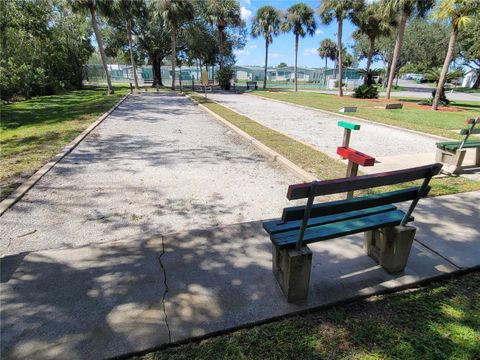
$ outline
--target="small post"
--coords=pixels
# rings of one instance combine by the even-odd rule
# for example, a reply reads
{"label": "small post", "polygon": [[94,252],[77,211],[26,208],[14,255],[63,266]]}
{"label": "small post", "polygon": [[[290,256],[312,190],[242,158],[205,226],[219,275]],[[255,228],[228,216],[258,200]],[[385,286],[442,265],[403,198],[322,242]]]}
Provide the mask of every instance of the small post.
{"label": "small post", "polygon": [[[344,128],[344,132],[343,136],[342,147],[344,147],[348,148],[349,146],[351,135],[352,130],[358,130],[360,129],[360,125],[344,121],[338,121],[337,125]],[[346,159],[346,158],[342,156],[341,159]]]}
{"label": "small post", "polygon": [[159,89],[159,85],[157,82],[156,86],[156,90],[158,93]]}
{"label": "small post", "polygon": [[130,83],[130,93],[133,93],[133,86],[131,82]]}
{"label": "small post", "polygon": [[[346,177],[356,177],[358,173],[358,164],[349,159],[348,162]],[[349,199],[353,198],[353,190],[348,192],[347,193],[347,199]]]}
{"label": "small post", "polygon": [[194,88],[194,78],[193,74],[191,78],[192,82],[192,91],[196,90]]}

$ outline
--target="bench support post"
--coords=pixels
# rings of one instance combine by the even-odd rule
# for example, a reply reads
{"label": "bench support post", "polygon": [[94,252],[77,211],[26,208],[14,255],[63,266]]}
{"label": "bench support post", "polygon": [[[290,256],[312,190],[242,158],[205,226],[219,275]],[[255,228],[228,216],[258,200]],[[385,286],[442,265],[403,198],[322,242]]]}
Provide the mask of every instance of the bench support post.
{"label": "bench support post", "polygon": [[391,273],[402,272],[406,266],[416,231],[416,228],[412,226],[401,226],[386,228],[382,228],[365,232],[364,239],[364,248],[367,254],[372,258],[388,272]]}
{"label": "bench support post", "polygon": [[[342,145],[342,147],[349,147],[349,145],[351,134],[351,130],[346,128],[344,130]],[[346,159],[344,158],[342,157],[342,159]]]}
{"label": "bench support post", "polygon": [[444,150],[437,148],[436,157],[436,161],[441,162],[447,165],[441,171],[450,174],[457,174],[461,169],[466,153],[466,149],[459,149],[455,151]]}
{"label": "bench support post", "polygon": [[[349,160],[348,162],[347,169],[346,177],[356,177],[358,173],[358,164],[353,162],[354,161]],[[348,193],[347,191],[347,197],[345,198],[349,199],[353,198],[353,191],[349,191]]]}
{"label": "bench support post", "polygon": [[309,286],[312,260],[312,253],[307,246],[303,246],[299,250],[291,249],[281,249],[272,242],[272,256],[273,272],[280,287],[288,302],[294,302],[303,300],[307,298]]}

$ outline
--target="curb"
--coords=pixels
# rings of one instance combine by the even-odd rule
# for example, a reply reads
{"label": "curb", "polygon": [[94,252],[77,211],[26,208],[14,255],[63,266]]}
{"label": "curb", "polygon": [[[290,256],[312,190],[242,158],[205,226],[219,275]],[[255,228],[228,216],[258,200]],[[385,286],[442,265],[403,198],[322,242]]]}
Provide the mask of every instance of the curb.
{"label": "curb", "polygon": [[445,140],[453,140],[452,138],[448,138],[436,135],[426,133],[393,125],[377,122],[370,120],[352,116],[342,114],[326,110],[320,109],[298,104],[276,99],[272,99],[261,95],[257,95],[245,94],[248,96],[253,96],[261,98],[267,100],[278,102],[283,104],[290,105],[309,110],[317,111],[319,112],[337,116],[344,118],[368,123],[407,132],[413,133],[419,135],[425,136],[444,141]]}
{"label": "curb", "polygon": [[16,189],[2,201],[0,203],[0,216],[2,216],[5,212],[22,198],[32,187],[62,159],[77,147],[78,144],[87,136],[115,110],[130,94],[130,92],[122,98],[111,108],[101,116],[61,150],[61,152],[56,155],[25,181]]}
{"label": "curb", "polygon": [[[280,154],[265,145],[253,137],[242,130],[192,98],[190,95],[183,94],[188,98],[196,105],[200,107],[220,121],[226,126],[242,137],[249,144],[253,146],[268,158],[273,161],[278,163],[284,167],[284,168],[293,173],[302,180],[306,182],[310,182],[318,179],[314,175],[304,170]],[[211,101],[221,106],[224,106],[211,99],[208,100]],[[226,107],[230,110],[232,109]]]}

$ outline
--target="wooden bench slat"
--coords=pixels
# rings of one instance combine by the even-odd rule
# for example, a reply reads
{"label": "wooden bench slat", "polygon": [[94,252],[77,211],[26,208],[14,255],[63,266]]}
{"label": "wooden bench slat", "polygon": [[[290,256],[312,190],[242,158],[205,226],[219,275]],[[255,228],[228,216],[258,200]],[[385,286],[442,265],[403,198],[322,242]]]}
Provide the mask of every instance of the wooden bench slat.
{"label": "wooden bench slat", "polygon": [[[405,214],[402,210],[396,210],[342,221],[311,227],[306,229],[303,243],[306,244],[335,238],[384,227],[391,227],[399,225]],[[270,235],[271,241],[281,248],[294,248],[300,232],[296,230]],[[413,216],[408,220],[413,222]]]}
{"label": "wooden bench slat", "polygon": [[469,129],[461,129],[460,131],[460,135],[476,134],[480,134],[480,129],[473,129],[467,128]]}
{"label": "wooden bench slat", "polygon": [[[346,200],[341,200],[316,204],[313,205],[311,212],[310,217],[317,217],[364,209],[412,200],[417,197],[420,187],[413,187],[411,188],[393,191],[380,194],[367,195]],[[288,222],[303,219],[305,208],[305,206],[295,206],[293,207],[288,207],[283,209],[281,220],[284,222]],[[425,192],[424,197],[428,194],[430,187],[428,187]]]}
{"label": "wooden bench slat", "polygon": [[[310,227],[334,222],[341,221],[374,214],[395,210],[397,206],[391,205],[386,205],[365,209],[352,211],[339,214],[323,216],[314,218],[310,218],[306,227]],[[274,234],[301,228],[301,220],[284,222],[280,219],[274,220],[263,222],[263,228],[270,234]]]}
{"label": "wooden bench slat", "polygon": [[[454,141],[450,142],[444,142],[436,143],[437,148],[439,148],[444,150],[448,149],[449,150],[454,150],[458,149],[462,142],[460,141]],[[467,141],[464,145],[464,147],[476,147],[480,146],[480,140],[470,140],[472,141]]]}

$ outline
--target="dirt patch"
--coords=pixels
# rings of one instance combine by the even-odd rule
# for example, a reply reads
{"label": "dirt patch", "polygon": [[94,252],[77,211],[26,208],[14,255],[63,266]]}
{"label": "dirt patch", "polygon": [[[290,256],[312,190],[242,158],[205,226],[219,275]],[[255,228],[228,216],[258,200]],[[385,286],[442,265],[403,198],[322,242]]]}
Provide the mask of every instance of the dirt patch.
{"label": "dirt patch", "polygon": [[[406,106],[412,107],[425,110],[431,110],[431,106],[429,105],[423,105],[413,102],[407,101],[403,101],[387,99],[357,99],[352,97],[352,99],[359,100],[361,100],[372,103],[386,103],[384,104],[391,103],[400,103],[405,105]],[[439,107],[438,107],[437,111],[444,112],[460,112],[465,110],[454,106],[444,107],[446,106],[441,106]]]}

